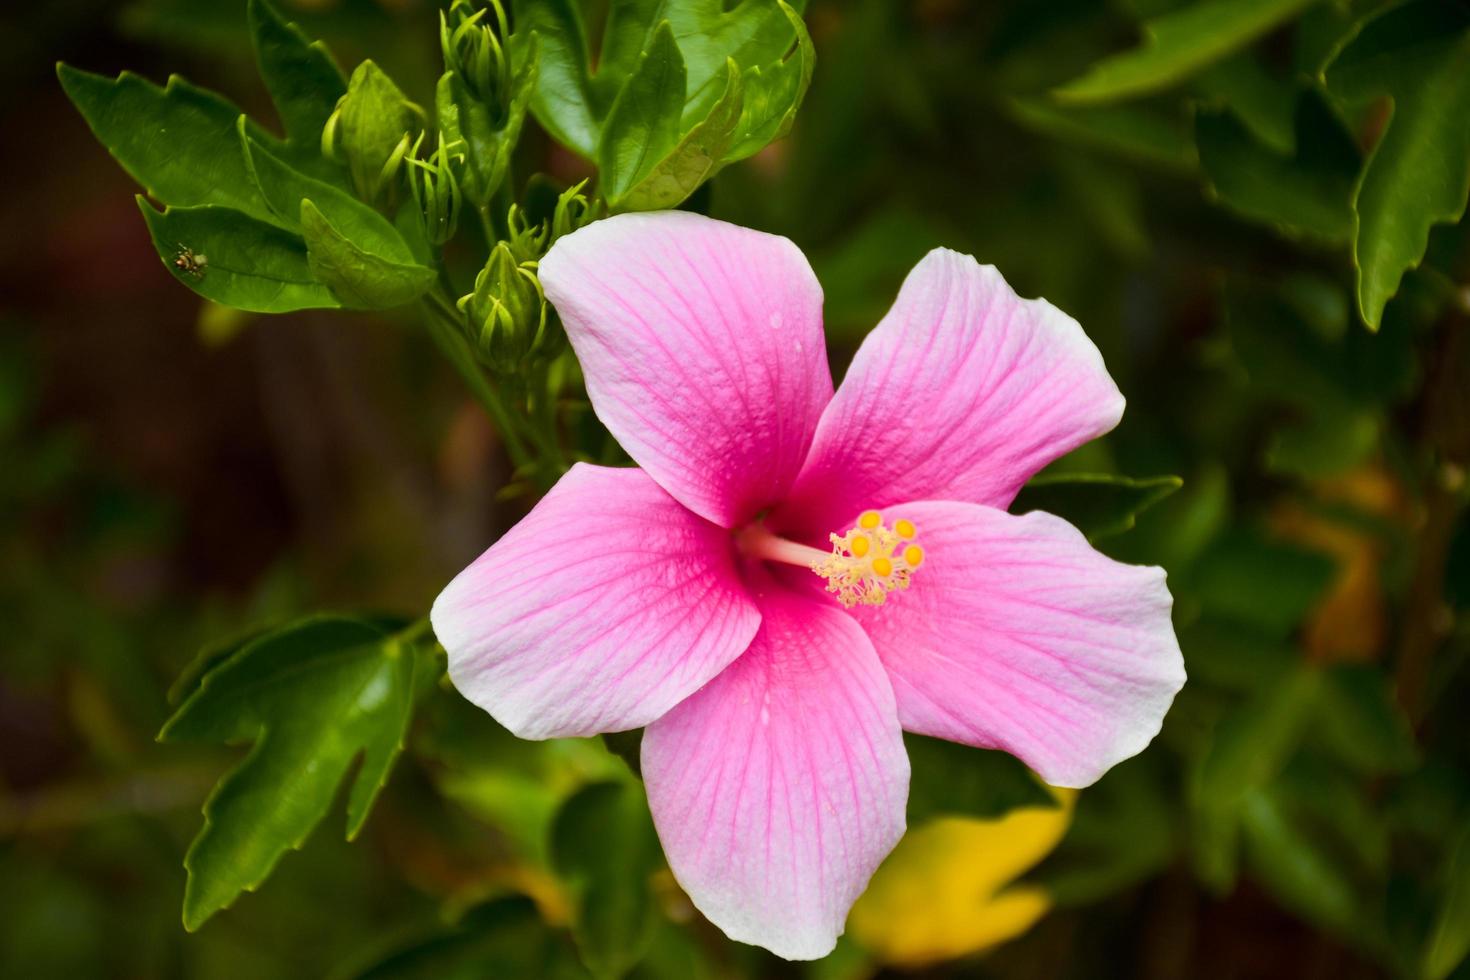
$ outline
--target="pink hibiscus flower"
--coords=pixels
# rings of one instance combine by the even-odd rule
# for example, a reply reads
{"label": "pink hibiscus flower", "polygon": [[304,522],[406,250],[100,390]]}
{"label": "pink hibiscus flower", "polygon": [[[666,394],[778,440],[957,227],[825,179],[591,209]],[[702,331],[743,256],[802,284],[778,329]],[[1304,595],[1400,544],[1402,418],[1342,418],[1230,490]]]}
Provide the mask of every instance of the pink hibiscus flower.
{"label": "pink hibiscus flower", "polygon": [[431,612],[456,688],[518,736],[537,739],[645,728],[640,759],[654,821],[673,872],[701,912],[730,936],[796,960],[828,954],[871,874],[904,833],[909,771],[901,730],[1012,752],[1052,785],[1082,787],[1149,744],[1185,678],[1162,569],[1112,562],[1059,517],[1005,512],[1019,488],[1044,464],[1115,427],[1125,402],[1079,324],[1044,301],[1019,299],[994,268],[949,250],[934,250],[910,273],[892,309],[864,342],[835,395],[822,332],[822,288],[791,241],[685,212],[613,216],[561,239],[540,264],[540,277],[582,364],[593,408],[639,468],[575,465],[530,514],[444,589]]}

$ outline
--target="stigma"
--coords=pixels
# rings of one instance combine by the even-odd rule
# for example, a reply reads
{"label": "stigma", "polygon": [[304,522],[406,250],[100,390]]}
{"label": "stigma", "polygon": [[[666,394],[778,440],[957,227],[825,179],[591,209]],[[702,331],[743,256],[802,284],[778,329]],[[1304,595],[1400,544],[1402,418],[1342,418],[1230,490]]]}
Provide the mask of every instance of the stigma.
{"label": "stigma", "polygon": [[910,520],[898,519],[890,529],[877,510],[862,512],[854,526],[842,534],[831,533],[832,554],[810,564],[812,570],[827,580],[827,588],[847,609],[860,605],[882,605],[893,592],[906,590],[925,557],[924,549],[914,541],[917,530]]}

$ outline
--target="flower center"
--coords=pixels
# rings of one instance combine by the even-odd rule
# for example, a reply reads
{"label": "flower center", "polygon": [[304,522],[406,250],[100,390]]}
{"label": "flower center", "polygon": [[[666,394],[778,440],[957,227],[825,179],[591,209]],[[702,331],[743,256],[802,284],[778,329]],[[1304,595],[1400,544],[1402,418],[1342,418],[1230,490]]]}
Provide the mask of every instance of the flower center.
{"label": "flower center", "polygon": [[878,511],[870,510],[861,514],[856,525],[841,535],[830,534],[831,553],[777,537],[760,525],[753,525],[741,531],[737,538],[740,549],[753,557],[806,567],[826,579],[827,588],[847,609],[859,604],[882,605],[891,592],[908,589],[913,574],[925,560],[924,549],[914,541],[917,531],[911,521],[899,518],[890,529]]}

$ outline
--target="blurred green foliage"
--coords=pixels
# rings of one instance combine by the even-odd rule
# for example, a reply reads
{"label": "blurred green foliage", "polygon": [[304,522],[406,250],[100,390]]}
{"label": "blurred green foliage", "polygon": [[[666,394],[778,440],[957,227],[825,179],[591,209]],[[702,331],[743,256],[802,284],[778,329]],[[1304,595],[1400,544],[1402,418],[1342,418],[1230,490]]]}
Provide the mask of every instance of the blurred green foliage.
{"label": "blurred green foliage", "polygon": [[[1069,516],[1109,555],[1167,568],[1189,679],[1155,746],[1080,794],[1067,838],[1032,875],[1057,906],[1027,937],[940,972],[979,976],[1470,976],[1470,629],[1470,396],[1470,126],[1470,11],[1461,0],[1060,0],[1054,3],[763,3],[515,3],[502,24],[446,6],[443,35],[429,3],[210,4],[139,0],[66,19],[43,6],[22,14],[32,44],[12,62],[39,76],[35,47],[111,71],[116,50],[160,78],[182,63],[234,102],[187,83],[61,69],[62,84],[97,136],[158,205],[140,199],[157,256],[180,284],[241,310],[390,309],[426,296],[428,329],[460,377],[441,371],[394,313],[245,326],[229,347],[257,346],[264,405],[288,435],[244,470],[297,473],[336,439],[366,447],[350,479],[298,479],[297,519],[269,543],[244,502],[209,552],[262,550],[240,581],[204,574],[182,557],[204,529],[198,506],[147,478],[147,433],[183,423],[159,409],[107,446],[105,413],[67,403],[68,377],[95,378],[53,338],[80,317],[120,331],[127,317],[105,313],[118,282],[74,288],[71,267],[6,258],[53,292],[16,291],[17,320],[0,345],[0,608],[7,631],[0,700],[0,976],[870,976],[882,964],[850,942],[823,963],[795,967],[725,940],[695,914],[664,869],[632,771],[636,738],[520,743],[447,688],[430,645],[402,618],[303,618],[323,606],[419,616],[444,576],[514,519],[571,457],[616,459],[533,292],[496,312],[485,257],[500,238],[499,283],[599,209],[682,205],[792,237],[811,258],[824,287],[834,366],[840,368],[924,251],[945,244],[997,265],[1023,295],[1043,295],[1083,322],[1130,402],[1121,428],[1048,469],[1016,503]],[[914,738],[913,823],[942,814],[992,817],[1048,797],[1011,758]],[[334,422],[276,382],[296,330],[335,340],[304,383],[314,399],[358,349],[383,365]],[[90,174],[77,122],[57,99],[6,111],[64,140],[49,169]],[[415,165],[448,167],[466,203],[426,205]],[[89,197],[65,233],[137,219]],[[188,303],[128,334],[194,328]],[[356,843],[314,826],[345,804]],[[502,358],[478,350],[496,335],[536,340]],[[39,204],[60,209],[76,187],[43,181]],[[443,142],[414,143],[432,105]],[[184,369],[162,358],[144,376]]]}

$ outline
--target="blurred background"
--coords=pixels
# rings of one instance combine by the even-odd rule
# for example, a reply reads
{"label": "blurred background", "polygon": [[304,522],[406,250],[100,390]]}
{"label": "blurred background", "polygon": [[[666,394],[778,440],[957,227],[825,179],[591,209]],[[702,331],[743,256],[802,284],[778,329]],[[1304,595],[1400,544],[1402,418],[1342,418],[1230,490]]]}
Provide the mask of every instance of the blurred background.
{"label": "blurred background", "polygon": [[[1154,747],[1060,807],[916,830],[859,906],[837,954],[818,965],[789,964],[721,939],[655,866],[656,937],[634,976],[870,976],[891,971],[967,977],[1463,977],[1470,925],[1470,541],[1463,468],[1470,459],[1470,238],[1464,224],[1440,226],[1374,334],[1358,320],[1347,245],[1279,219],[1291,208],[1232,178],[1229,148],[1320,143],[1303,118],[1314,67],[1355,14],[1345,5],[1319,3],[1219,66],[1153,95],[1095,109],[1058,109],[1044,94],[1137,38],[1137,22],[1175,5],[1157,0],[811,2],[806,15],[819,63],[792,137],[719,175],[691,206],[796,240],[822,279],[834,368],[839,371],[920,255],[942,243],[996,264],[1021,295],[1046,297],[1083,323],[1130,402],[1122,427],[1060,467],[1184,479],[1182,488],[1099,545],[1121,559],[1167,567],[1190,678]],[[325,608],[421,615],[448,578],[520,517],[530,501],[497,497],[510,475],[495,431],[413,320],[318,312],[259,318],[202,304],[158,263],[125,175],[94,140],[54,80],[56,59],[109,75],[127,67],[159,82],[175,71],[270,119],[246,34],[243,2],[73,0],[9,6],[0,40],[5,133],[0,375],[0,977],[575,976],[563,893],[545,858],[546,825],[562,799],[620,763],[598,743],[519,744],[448,691],[435,691],[418,710],[405,754],[360,839],[343,842],[340,806],[261,888],[190,935],[180,925],[184,856],[204,797],[239,751],[156,744],[172,680],[202,646],[243,629]],[[282,0],[281,7],[350,66],[370,55],[425,105],[439,68],[435,5],[424,0]],[[577,180],[591,169],[533,132],[518,170]],[[1372,140],[1372,116],[1341,121],[1352,148]]]}

